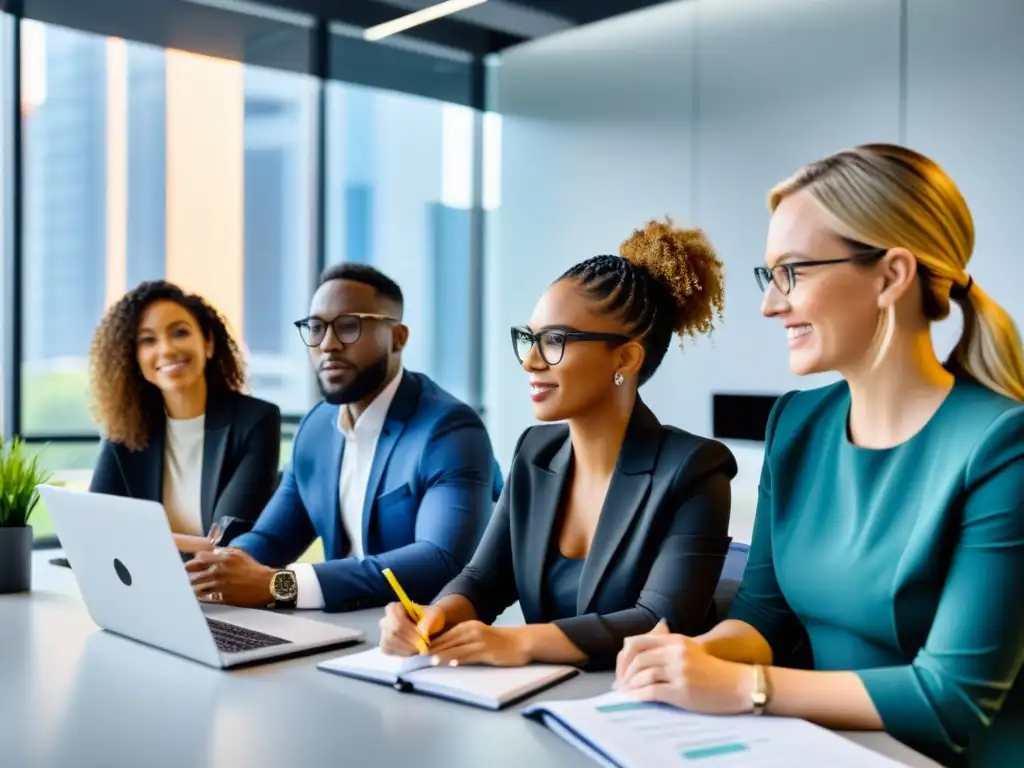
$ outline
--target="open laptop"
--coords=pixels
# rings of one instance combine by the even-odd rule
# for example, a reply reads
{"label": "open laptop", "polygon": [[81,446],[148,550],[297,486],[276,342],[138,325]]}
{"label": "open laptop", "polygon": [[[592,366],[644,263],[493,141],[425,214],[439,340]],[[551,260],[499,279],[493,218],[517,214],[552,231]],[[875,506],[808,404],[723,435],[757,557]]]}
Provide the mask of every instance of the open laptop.
{"label": "open laptop", "polygon": [[239,608],[202,603],[196,598],[172,536],[164,508],[158,502],[86,492],[45,485],[39,487],[91,617],[100,628],[214,667],[228,668],[354,644],[364,640],[363,632],[268,610]]}

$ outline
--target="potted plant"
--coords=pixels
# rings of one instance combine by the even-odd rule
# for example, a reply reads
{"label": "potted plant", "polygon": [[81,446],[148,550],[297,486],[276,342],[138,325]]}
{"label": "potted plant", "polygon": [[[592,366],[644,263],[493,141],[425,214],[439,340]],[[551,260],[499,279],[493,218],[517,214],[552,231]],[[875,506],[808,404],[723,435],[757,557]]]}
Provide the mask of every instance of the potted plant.
{"label": "potted plant", "polygon": [[0,594],[28,591],[31,584],[31,561],[33,538],[32,529],[29,525],[29,518],[39,500],[37,486],[49,481],[51,474],[40,468],[37,455],[30,455],[21,439],[15,437],[7,446],[0,439]]}

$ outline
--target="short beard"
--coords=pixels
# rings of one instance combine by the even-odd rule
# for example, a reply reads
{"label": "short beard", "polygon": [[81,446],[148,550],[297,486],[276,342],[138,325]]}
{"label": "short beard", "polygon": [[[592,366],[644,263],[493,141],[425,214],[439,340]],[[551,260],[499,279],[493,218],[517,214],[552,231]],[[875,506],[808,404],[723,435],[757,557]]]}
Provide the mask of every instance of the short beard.
{"label": "short beard", "polygon": [[380,389],[388,374],[389,364],[388,355],[383,355],[380,359],[368,367],[359,370],[354,381],[349,385],[330,391],[326,390],[321,379],[317,376],[317,383],[324,401],[332,405],[345,405],[359,402]]}

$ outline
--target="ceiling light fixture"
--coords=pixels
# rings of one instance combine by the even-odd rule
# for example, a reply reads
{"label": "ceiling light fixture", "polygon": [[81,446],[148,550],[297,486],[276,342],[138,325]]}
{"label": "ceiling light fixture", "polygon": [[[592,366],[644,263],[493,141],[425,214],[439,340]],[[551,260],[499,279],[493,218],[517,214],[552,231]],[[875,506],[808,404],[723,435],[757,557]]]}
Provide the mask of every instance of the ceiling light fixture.
{"label": "ceiling light fixture", "polygon": [[381,24],[365,29],[363,33],[363,39],[374,42],[409,29],[467,9],[483,3],[488,0],[445,0],[445,1]]}

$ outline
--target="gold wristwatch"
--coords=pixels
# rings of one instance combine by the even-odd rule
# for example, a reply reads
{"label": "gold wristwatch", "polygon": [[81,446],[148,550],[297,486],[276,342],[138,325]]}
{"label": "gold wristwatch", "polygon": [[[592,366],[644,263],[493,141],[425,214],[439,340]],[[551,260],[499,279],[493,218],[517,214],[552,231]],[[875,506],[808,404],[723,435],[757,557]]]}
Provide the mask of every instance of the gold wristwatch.
{"label": "gold wristwatch", "polygon": [[279,570],[274,572],[271,578],[270,591],[274,601],[267,607],[281,609],[295,609],[297,600],[297,581],[293,570]]}
{"label": "gold wristwatch", "polygon": [[754,688],[751,694],[754,715],[763,715],[770,698],[768,687],[767,677],[764,666],[760,664],[754,664]]}

